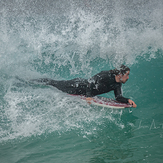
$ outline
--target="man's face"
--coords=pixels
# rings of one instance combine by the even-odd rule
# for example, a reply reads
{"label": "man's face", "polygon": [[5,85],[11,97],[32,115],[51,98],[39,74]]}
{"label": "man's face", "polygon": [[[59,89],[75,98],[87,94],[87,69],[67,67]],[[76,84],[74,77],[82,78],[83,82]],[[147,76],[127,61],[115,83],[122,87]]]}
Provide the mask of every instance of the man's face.
{"label": "man's face", "polygon": [[122,77],[120,79],[121,83],[125,83],[129,78],[129,75],[130,71],[127,71],[126,74],[122,75]]}

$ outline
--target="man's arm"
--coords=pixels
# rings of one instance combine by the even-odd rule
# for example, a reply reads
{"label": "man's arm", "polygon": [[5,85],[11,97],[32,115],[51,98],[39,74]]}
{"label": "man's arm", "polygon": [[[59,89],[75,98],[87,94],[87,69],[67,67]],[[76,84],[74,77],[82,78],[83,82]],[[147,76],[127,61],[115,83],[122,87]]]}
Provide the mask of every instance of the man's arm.
{"label": "man's arm", "polygon": [[118,86],[114,91],[115,97],[116,100],[123,103],[128,103],[128,101],[129,99],[122,96],[121,87],[122,86]]}
{"label": "man's arm", "polygon": [[131,104],[135,109],[137,106],[134,101],[131,100],[122,96],[121,87],[122,86],[118,87],[114,90],[114,92],[116,100],[123,103],[127,103]]}

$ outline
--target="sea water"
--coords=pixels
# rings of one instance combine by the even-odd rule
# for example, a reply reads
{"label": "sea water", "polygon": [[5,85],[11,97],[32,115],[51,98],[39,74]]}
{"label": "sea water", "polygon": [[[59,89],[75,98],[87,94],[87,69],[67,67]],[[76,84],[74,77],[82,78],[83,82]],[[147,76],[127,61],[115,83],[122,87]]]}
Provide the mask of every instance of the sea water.
{"label": "sea water", "polygon": [[[1,0],[0,3],[0,163],[80,163],[139,162],[152,162],[161,163],[163,159],[163,43],[163,0],[118,0],[114,1],[110,0],[71,0],[67,1],[63,0],[48,0],[44,1],[30,0]],[[130,79],[122,86],[123,96],[132,99],[137,104],[137,108],[126,109],[122,110],[116,110],[90,105],[76,97],[71,97],[53,87],[29,84],[27,80],[41,78],[49,78],[57,80],[65,80],[72,79],[76,77],[88,78],[103,70],[110,70],[121,64],[125,64],[131,68]],[[106,97],[114,98],[114,92],[102,95]]]}

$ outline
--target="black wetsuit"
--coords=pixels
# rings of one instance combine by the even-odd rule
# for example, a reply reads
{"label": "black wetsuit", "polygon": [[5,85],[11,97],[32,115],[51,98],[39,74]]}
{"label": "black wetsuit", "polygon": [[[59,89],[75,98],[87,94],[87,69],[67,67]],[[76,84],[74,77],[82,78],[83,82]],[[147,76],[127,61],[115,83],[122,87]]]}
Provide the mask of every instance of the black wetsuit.
{"label": "black wetsuit", "polygon": [[46,78],[33,80],[34,81],[40,82],[45,84],[47,85],[51,85],[59,89],[60,90],[69,94],[82,95],[86,96],[87,97],[91,97],[105,93],[109,92],[113,90],[114,90],[115,97],[117,101],[125,103],[128,103],[128,98],[123,97],[122,95],[121,88],[122,84],[115,81],[115,74],[110,71],[103,71],[99,73],[93,76],[93,77],[89,79],[77,78],[70,80],[63,80],[59,81],[50,79],[44,79]]}

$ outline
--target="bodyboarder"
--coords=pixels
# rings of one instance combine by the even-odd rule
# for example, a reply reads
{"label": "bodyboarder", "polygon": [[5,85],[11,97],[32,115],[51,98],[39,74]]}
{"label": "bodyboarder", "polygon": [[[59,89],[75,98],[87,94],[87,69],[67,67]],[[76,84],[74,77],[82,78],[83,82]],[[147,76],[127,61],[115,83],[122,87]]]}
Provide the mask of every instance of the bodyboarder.
{"label": "bodyboarder", "polygon": [[53,86],[60,90],[69,94],[78,95],[82,95],[88,97],[85,99],[89,102],[92,98],[91,97],[102,94],[112,91],[114,91],[115,97],[116,100],[123,103],[129,103],[134,107],[138,106],[135,103],[135,102],[128,98],[123,97],[122,94],[121,88],[122,84],[126,83],[126,82],[129,78],[130,68],[124,65],[120,65],[122,66],[118,69],[115,69],[107,71],[102,71],[89,79],[77,78],[70,80],[54,80],[46,78],[36,79],[30,80],[32,81],[44,84]]}

